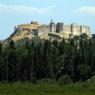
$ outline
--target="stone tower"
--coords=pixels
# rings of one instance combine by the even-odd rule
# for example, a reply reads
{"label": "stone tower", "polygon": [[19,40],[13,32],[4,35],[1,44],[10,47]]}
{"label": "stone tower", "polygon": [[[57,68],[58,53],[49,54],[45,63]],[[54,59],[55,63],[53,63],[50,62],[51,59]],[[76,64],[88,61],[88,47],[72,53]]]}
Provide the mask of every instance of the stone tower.
{"label": "stone tower", "polygon": [[52,21],[54,20],[51,20],[50,25],[50,32],[54,33],[55,31],[56,33],[56,24]]}
{"label": "stone tower", "polygon": [[81,35],[83,31],[82,26],[81,24],[80,29],[80,30]]}
{"label": "stone tower", "polygon": [[74,27],[74,24],[71,24],[71,33],[73,36],[74,29],[73,31]]}
{"label": "stone tower", "polygon": [[63,23],[57,23],[56,30],[57,33],[62,32],[63,32]]}

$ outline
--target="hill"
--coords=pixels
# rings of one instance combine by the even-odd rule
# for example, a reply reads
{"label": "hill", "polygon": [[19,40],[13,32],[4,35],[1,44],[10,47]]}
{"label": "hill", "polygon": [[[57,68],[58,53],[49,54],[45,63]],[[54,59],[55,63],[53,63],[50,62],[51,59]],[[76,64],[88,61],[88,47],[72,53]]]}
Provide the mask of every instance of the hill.
{"label": "hill", "polygon": [[56,24],[52,21],[51,21],[49,25],[41,24],[37,23],[39,22],[33,22],[33,20],[30,24],[26,24],[18,25],[14,28],[14,34],[13,32],[9,38],[3,42],[6,43],[10,41],[11,40],[15,40],[13,41],[17,42],[24,39],[30,40],[34,37],[38,37],[37,36],[41,38],[42,39],[48,39],[48,40],[54,37],[54,38],[56,37],[62,39],[66,39],[71,38],[75,36],[79,36],[83,33],[87,34],[89,36],[87,37],[92,37],[90,27],[86,26],[78,25],[77,24],[65,25],[62,23],[61,22]]}

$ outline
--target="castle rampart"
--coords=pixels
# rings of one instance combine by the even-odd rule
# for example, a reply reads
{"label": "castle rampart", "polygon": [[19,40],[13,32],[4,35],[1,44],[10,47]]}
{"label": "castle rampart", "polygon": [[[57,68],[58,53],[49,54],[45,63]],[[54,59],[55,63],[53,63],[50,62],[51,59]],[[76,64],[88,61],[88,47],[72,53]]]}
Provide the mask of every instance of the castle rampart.
{"label": "castle rampart", "polygon": [[63,32],[71,36],[74,36],[79,35],[83,33],[85,33],[89,36],[91,36],[91,32],[90,27],[82,25],[75,24],[67,25],[66,25],[61,22],[57,23],[58,24],[54,23],[51,19],[51,21],[49,25],[38,24],[37,22],[32,22],[29,24],[18,25],[15,30],[23,31],[24,30],[29,30],[33,32],[30,32],[34,34],[33,35],[37,34],[35,35],[41,35],[45,32],[58,33],[62,33]]}

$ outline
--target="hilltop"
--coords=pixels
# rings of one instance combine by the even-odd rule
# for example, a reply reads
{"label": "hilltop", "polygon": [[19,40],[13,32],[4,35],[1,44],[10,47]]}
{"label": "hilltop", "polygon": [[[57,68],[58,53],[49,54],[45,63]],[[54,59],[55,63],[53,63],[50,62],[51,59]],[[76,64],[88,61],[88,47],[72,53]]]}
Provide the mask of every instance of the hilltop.
{"label": "hilltop", "polygon": [[75,36],[79,36],[84,33],[88,35],[88,37],[92,37],[91,30],[89,26],[74,24],[74,23],[69,25],[65,25],[63,22],[59,22],[57,23],[53,22],[53,21],[52,19],[49,25],[44,24],[40,24],[37,22],[32,21],[31,23],[18,25],[14,27],[14,33],[12,34],[11,35],[8,39],[4,41],[6,43],[10,41],[11,40],[12,40],[16,42],[24,40],[28,39],[26,40],[32,40],[32,38],[36,37],[40,37],[42,39],[47,39],[47,40],[51,39],[56,38],[60,40],[62,39],[66,39],[67,40],[69,38],[73,38]]}

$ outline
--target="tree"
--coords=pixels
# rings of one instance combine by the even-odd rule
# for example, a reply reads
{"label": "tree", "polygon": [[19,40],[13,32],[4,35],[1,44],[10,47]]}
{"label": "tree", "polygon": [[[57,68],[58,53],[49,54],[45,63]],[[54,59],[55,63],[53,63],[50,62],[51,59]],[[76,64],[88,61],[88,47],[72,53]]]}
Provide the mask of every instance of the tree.
{"label": "tree", "polygon": [[65,42],[65,40],[63,38],[61,42],[59,42],[59,48],[58,46],[59,50],[59,55],[60,55],[64,54]]}
{"label": "tree", "polygon": [[9,43],[9,47],[12,49],[15,49],[15,43],[12,39]]}
{"label": "tree", "polygon": [[89,77],[90,79],[91,73],[91,67],[89,65],[85,64],[80,64],[77,68],[78,74],[79,72],[80,80],[86,81],[84,80],[87,80]]}
{"label": "tree", "polygon": [[11,82],[16,80],[16,68],[17,70],[16,66],[17,62],[17,57],[15,51],[15,45],[14,41],[11,41],[9,44],[8,58],[8,81]]}

